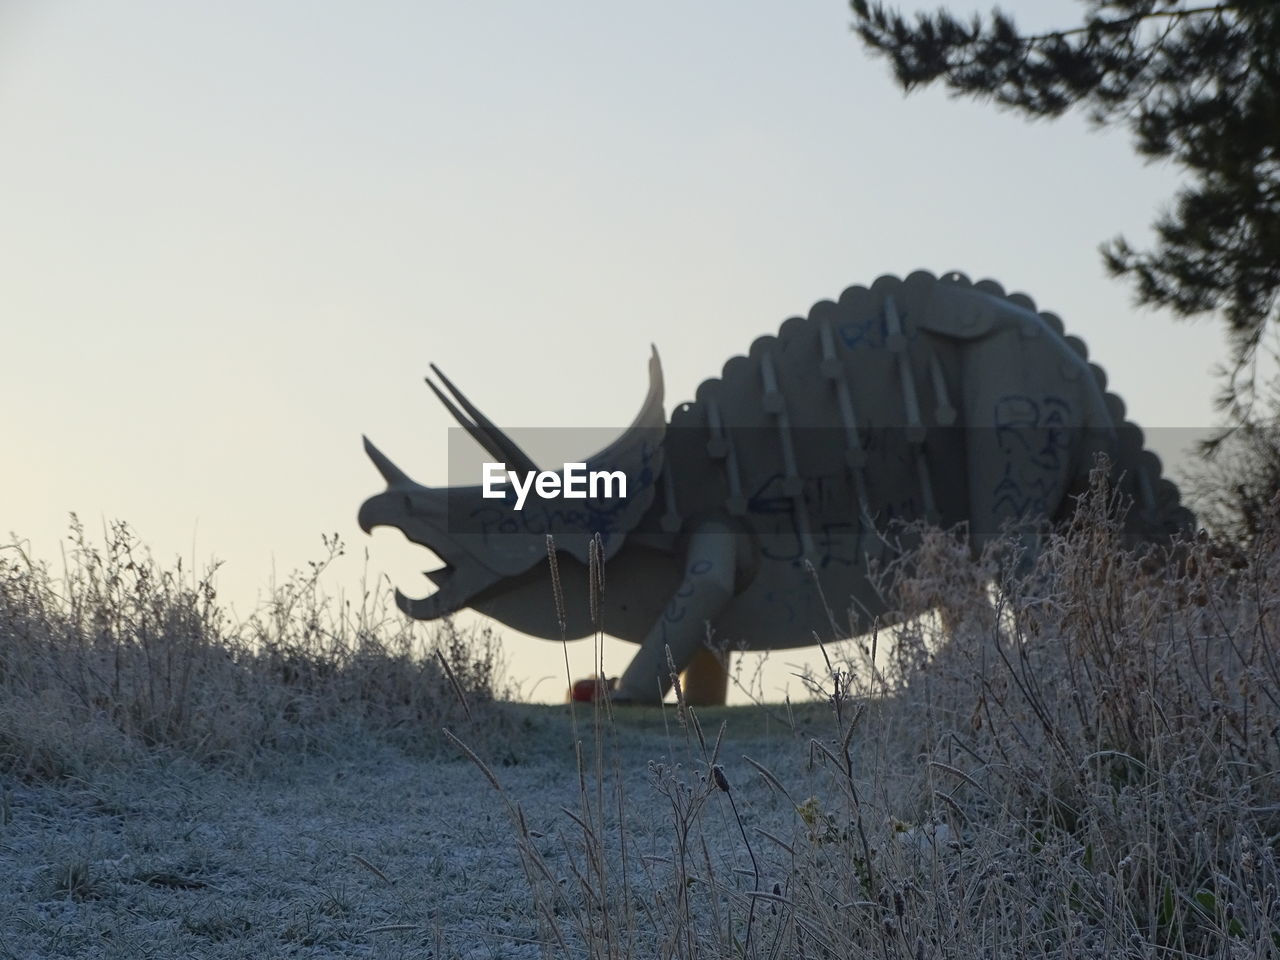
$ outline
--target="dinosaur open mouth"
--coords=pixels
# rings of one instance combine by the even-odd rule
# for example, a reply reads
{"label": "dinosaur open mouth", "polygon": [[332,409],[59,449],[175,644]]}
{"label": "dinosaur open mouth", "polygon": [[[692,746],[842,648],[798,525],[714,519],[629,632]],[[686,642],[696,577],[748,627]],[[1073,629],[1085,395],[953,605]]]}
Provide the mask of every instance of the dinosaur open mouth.
{"label": "dinosaur open mouth", "polygon": [[411,597],[396,588],[395,596],[398,607],[412,618],[430,620],[449,614],[467,605],[472,597],[493,584],[499,575],[478,561],[474,553],[449,534],[449,496],[447,490],[428,488],[414,482],[365,437],[364,449],[388,484],[386,491],[369,498],[361,506],[357,517],[360,528],[369,535],[378,527],[395,528],[411,543],[430,552],[440,565],[421,572],[436,588],[435,592],[420,598]]}
{"label": "dinosaur open mouth", "polygon": [[437,589],[425,597],[412,597],[397,589],[395,595],[397,606],[406,614],[416,619],[430,620],[445,616],[467,606],[474,595],[491,584],[495,578],[493,574],[474,562],[454,563],[441,552],[441,544],[433,542],[428,548],[440,558],[441,566],[421,572]]}
{"label": "dinosaur open mouth", "polygon": [[441,567],[431,570],[424,570],[423,575],[439,588],[443,588],[451,576],[457,572],[457,566],[447,561],[442,561]]}
{"label": "dinosaur open mouth", "polygon": [[[465,603],[465,590],[460,587],[460,565],[454,558],[462,554],[457,546],[438,534],[430,536],[430,543],[422,535],[414,536],[414,522],[404,522],[413,515],[397,516],[394,511],[403,509],[403,502],[382,495],[366,502],[359,515],[359,525],[366,534],[380,528],[397,530],[404,537],[393,545],[393,552],[400,557],[397,567],[416,568],[436,589],[424,597],[412,597],[396,587],[395,596],[397,605],[404,613],[419,619],[434,619],[456,610]],[[405,550],[412,552],[412,559],[405,556]]]}
{"label": "dinosaur open mouth", "polygon": [[411,596],[398,588],[395,589],[395,599],[398,607],[407,614],[418,619],[434,619],[452,612],[465,604],[466,597],[459,578],[459,566],[440,554],[440,545],[434,542],[430,547],[405,537],[416,546],[428,550],[440,564],[436,567],[419,570],[434,586],[435,590],[422,597]]}
{"label": "dinosaur open mouth", "polygon": [[[412,547],[408,547],[401,541],[396,547],[403,559],[403,549],[411,550],[412,556],[400,569],[417,569],[436,589],[424,596],[413,596],[396,587],[394,600],[401,611],[415,619],[432,620],[448,615],[466,606],[476,594],[492,584],[496,576],[468,556],[465,550],[448,538],[433,530],[428,543],[413,534],[412,524],[402,524],[392,521],[369,523],[369,531],[384,526],[398,530]],[[362,514],[361,520],[370,519],[367,514]]]}
{"label": "dinosaur open mouth", "polygon": [[448,604],[451,580],[457,569],[452,564],[446,564],[439,568],[422,572],[436,587],[435,591],[423,597],[413,597],[396,588],[395,597],[398,608],[408,615],[420,619],[432,619],[447,614],[462,604]]}

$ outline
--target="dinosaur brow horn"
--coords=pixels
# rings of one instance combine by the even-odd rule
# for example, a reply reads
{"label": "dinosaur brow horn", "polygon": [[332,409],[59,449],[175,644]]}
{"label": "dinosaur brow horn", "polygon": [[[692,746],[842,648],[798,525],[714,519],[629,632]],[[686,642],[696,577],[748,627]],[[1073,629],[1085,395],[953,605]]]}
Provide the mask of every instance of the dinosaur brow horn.
{"label": "dinosaur brow horn", "polygon": [[504,456],[500,450],[495,449],[490,437],[479,427],[468,419],[436,385],[430,378],[424,378],[427,384],[446,408],[477,443],[491,455],[500,458]]}
{"label": "dinosaur brow horn", "polygon": [[493,456],[502,459],[508,467],[525,473],[538,472],[538,466],[516,443],[474,406],[435,364],[430,364],[431,369],[453,396],[466,414],[470,416],[470,421],[429,378],[425,378],[428,385],[455,418],[482,447]]}

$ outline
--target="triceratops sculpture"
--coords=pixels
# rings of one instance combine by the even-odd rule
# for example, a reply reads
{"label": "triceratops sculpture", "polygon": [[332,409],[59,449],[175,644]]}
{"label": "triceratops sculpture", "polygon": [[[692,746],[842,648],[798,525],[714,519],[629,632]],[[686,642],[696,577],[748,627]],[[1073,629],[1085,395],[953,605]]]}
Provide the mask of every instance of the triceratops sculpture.
{"label": "triceratops sculpture", "polygon": [[[1118,398],[1105,392],[1105,376],[1053,314],[1037,313],[1030,298],[951,272],[940,279],[920,271],[904,279],[883,276],[869,288],[853,287],[754,342],[747,356],[734,357],[665,423],[661,367],[654,351],[648,395],[632,427],[586,465],[626,475],[626,498],[572,501],[539,499],[516,511],[514,500],[484,499],[480,486],[430,488],[415,483],[365,439],[365,447],[388,486],[361,506],[360,527],[393,526],[446,561],[444,568],[427,574],[439,591],[419,600],[396,593],[400,608],[411,617],[431,620],[468,606],[528,634],[558,640],[563,630],[551,593],[546,535],[554,536],[565,597],[563,633],[572,639],[591,634],[585,569],[592,539],[598,536],[610,583],[598,613],[608,633],[641,645],[613,694],[616,699],[656,703],[672,684],[668,656],[681,671],[704,649],[710,635],[739,649],[778,649],[812,644],[816,632],[829,633],[828,603],[848,612],[851,631],[860,632],[888,611],[881,592],[868,576],[869,564],[887,550],[884,531],[893,520],[926,519],[946,527],[965,521],[975,550],[1013,523],[1028,532],[1067,515],[1099,452],[1111,457],[1115,484],[1136,502],[1127,519],[1130,532],[1158,540],[1192,521]],[[537,470],[531,459],[432,366],[453,401],[429,379],[428,384],[470,435],[507,469]]]}

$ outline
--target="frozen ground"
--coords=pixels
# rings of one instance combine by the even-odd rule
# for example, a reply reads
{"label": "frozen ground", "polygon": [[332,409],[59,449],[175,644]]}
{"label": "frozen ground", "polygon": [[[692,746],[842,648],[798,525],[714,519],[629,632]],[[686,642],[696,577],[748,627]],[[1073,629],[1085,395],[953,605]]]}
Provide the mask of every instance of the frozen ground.
{"label": "frozen ground", "polygon": [[[560,955],[530,893],[508,800],[523,810],[530,840],[570,899],[580,896],[584,829],[565,811],[584,812],[568,707],[517,707],[519,736],[478,749],[503,787],[501,794],[457,748],[442,747],[439,757],[410,756],[384,744],[352,742],[325,757],[287,760],[236,776],[170,759],[107,771],[87,781],[6,784],[0,831],[0,957],[243,958],[284,957],[537,957]],[[653,909],[653,890],[669,885],[678,806],[700,795],[701,749],[680,727],[672,711],[629,711],[616,722],[604,751],[602,791],[587,776],[587,801],[612,858],[625,830],[636,910]],[[812,706],[791,730],[778,712],[739,707],[705,712],[707,738],[726,722],[721,760],[749,836],[762,828],[782,839],[801,827],[794,807],[742,759],[744,753],[773,770],[795,798],[824,793],[827,776],[806,769],[806,737],[826,725],[825,712]],[[723,792],[710,792],[698,816],[699,836],[707,839],[729,883],[753,889],[741,833]],[[589,711],[577,717],[588,775],[596,766]]]}

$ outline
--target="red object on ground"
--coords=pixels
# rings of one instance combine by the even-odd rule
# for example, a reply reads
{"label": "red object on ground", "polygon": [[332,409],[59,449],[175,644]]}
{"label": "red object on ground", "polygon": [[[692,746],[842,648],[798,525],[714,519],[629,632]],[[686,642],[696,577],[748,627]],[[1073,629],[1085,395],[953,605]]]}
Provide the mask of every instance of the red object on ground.
{"label": "red object on ground", "polygon": [[618,677],[610,678],[597,677],[577,680],[573,684],[568,698],[576,702],[591,702],[602,698],[603,692],[615,689],[618,682]]}

